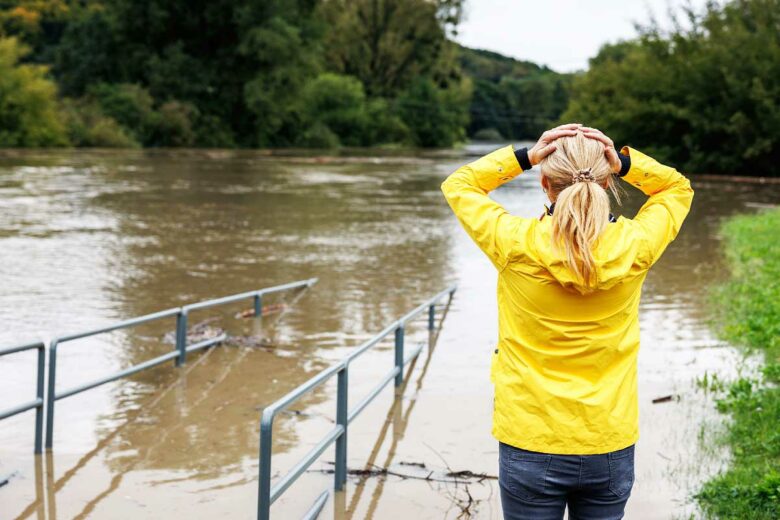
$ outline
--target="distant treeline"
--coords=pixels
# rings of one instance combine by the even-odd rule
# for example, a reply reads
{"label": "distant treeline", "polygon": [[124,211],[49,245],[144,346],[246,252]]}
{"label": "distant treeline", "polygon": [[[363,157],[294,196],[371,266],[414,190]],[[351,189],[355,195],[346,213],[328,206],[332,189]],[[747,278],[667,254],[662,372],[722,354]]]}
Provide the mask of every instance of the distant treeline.
{"label": "distant treeline", "polygon": [[636,39],[602,47],[585,74],[566,74],[490,52],[465,48],[454,43],[465,0],[31,0],[0,2],[0,146],[97,146],[318,147],[383,145],[450,146],[469,137],[510,140],[532,138],[556,122],[577,120],[606,131],[619,143],[631,144],[688,171],[778,176],[780,149],[780,0],[733,0],[724,5],[709,3],[702,12],[678,11],[683,20],[664,32],[656,24],[640,28]]}
{"label": "distant treeline", "polygon": [[453,42],[461,16],[463,0],[213,0],[209,1],[155,0],[104,0],[96,1],[30,0],[0,3],[0,146],[101,146],[318,147],[383,145],[450,146],[471,136],[496,139],[531,138],[557,119],[566,105],[565,75],[493,53],[466,49]]}

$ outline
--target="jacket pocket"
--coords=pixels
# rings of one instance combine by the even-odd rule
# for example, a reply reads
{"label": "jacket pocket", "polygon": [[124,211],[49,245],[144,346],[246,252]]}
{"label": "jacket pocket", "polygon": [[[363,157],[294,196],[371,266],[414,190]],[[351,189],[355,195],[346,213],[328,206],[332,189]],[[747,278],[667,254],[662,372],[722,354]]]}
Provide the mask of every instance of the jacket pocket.
{"label": "jacket pocket", "polygon": [[548,454],[520,450],[511,446],[501,443],[499,449],[499,484],[511,494],[527,501],[538,501],[546,498],[546,487],[547,473],[551,462],[552,456]]}
{"label": "jacket pocket", "polygon": [[621,498],[627,496],[631,491],[634,481],[635,476],[634,463],[634,445],[627,448],[613,452],[609,454],[609,463],[610,479],[609,488],[612,493]]}

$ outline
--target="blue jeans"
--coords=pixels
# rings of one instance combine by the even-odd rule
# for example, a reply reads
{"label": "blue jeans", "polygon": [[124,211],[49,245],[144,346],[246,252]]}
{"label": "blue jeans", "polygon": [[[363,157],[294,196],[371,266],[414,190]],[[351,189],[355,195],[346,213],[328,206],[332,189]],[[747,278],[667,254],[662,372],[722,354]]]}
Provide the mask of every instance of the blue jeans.
{"label": "blue jeans", "polygon": [[504,520],[560,520],[564,518],[564,510],[568,504],[570,520],[618,520],[623,518],[625,506],[634,483],[634,445],[610,453],[595,455],[557,455],[524,450],[499,442],[499,481]]}

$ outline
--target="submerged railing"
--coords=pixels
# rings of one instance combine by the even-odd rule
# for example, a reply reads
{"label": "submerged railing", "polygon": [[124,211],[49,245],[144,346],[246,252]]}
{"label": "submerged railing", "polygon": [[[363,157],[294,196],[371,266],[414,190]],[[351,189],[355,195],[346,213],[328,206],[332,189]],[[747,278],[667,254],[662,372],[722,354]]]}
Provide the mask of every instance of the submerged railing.
{"label": "submerged railing", "polygon": [[[271,506],[310,466],[332,443],[336,443],[334,485],[336,492],[343,489],[347,475],[347,448],[348,426],[393,379],[397,388],[403,383],[403,367],[421,353],[422,344],[405,358],[404,353],[405,324],[428,309],[428,331],[434,331],[436,303],[446,296],[451,299],[457,286],[451,286],[428,300],[365,342],[338,364],[324,370],[263,410],[260,425],[258,520],[269,520]],[[276,415],[303,396],[318,387],[337,374],[337,397],[336,424],[316,446],[284,476],[275,485],[271,486],[273,423]],[[376,345],[392,333],[395,339],[394,366],[371,392],[349,411],[348,407],[348,380],[349,366],[352,361]],[[316,518],[330,495],[327,489],[315,501],[304,518]]]}
{"label": "submerged railing", "polygon": [[[186,362],[187,353],[206,348],[226,340],[225,334],[211,338],[187,346],[188,314],[192,311],[249,299],[254,300],[254,316],[262,316],[262,299],[264,295],[295,289],[310,287],[317,282],[316,278],[271,287],[169,309],[120,322],[93,330],[54,337],[49,344],[49,369],[47,387],[44,394],[45,344],[40,342],[0,349],[0,357],[34,349],[38,350],[37,368],[36,399],[6,410],[0,410],[0,421],[34,408],[36,409],[34,453],[42,452],[42,442],[44,407],[46,412],[46,430],[45,447],[50,450],[53,446],[55,402],[60,400],[159,365],[174,358],[177,367]],[[176,316],[176,345],[174,350],[154,358],[117,372],[68,389],[56,391],[57,356],[58,350],[63,343],[139,325]]]}
{"label": "submerged railing", "polygon": [[[254,316],[262,316],[262,297],[268,294],[311,286],[317,282],[316,278],[304,280],[192,304],[166,310],[121,322],[94,330],[57,337],[51,341],[49,349],[49,367],[46,409],[46,449],[52,449],[53,443],[55,402],[57,401],[158,365],[175,358],[177,367],[185,363],[187,353],[206,348],[226,340],[225,334],[213,338],[209,338],[192,345],[187,345],[188,316],[190,311],[227,304],[246,299],[254,299]],[[56,392],[57,351],[61,344],[83,338],[131,327],[176,315],[176,348],[172,351],[134,366],[75,387]]]}
{"label": "submerged railing", "polygon": [[34,453],[41,453],[42,449],[43,411],[44,413],[44,381],[45,359],[45,346],[43,342],[37,342],[8,348],[0,350],[0,357],[16,353],[37,349],[36,394],[35,400],[28,402],[0,412],[0,420],[2,420],[34,408],[36,410],[35,429]]}

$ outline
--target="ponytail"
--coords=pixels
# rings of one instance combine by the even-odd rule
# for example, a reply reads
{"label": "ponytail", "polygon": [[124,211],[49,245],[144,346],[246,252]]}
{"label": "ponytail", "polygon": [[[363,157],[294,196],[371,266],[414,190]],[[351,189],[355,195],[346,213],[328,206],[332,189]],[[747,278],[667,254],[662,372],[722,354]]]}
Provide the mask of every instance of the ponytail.
{"label": "ponytail", "polygon": [[555,245],[562,245],[569,267],[587,288],[593,288],[597,283],[595,264],[592,250],[595,243],[608,224],[610,209],[609,197],[606,191],[594,181],[576,182],[559,193],[552,218],[552,240]]}
{"label": "ponytail", "polygon": [[604,145],[579,133],[575,136],[558,138],[556,150],[541,161],[542,174],[549,183],[549,194],[555,202],[555,209],[552,216],[552,241],[555,248],[562,247],[567,265],[584,286],[589,289],[596,288],[598,281],[593,250],[599,237],[609,224],[610,200],[604,185],[613,193],[619,204],[620,196],[614,182],[612,172],[604,154]]}

